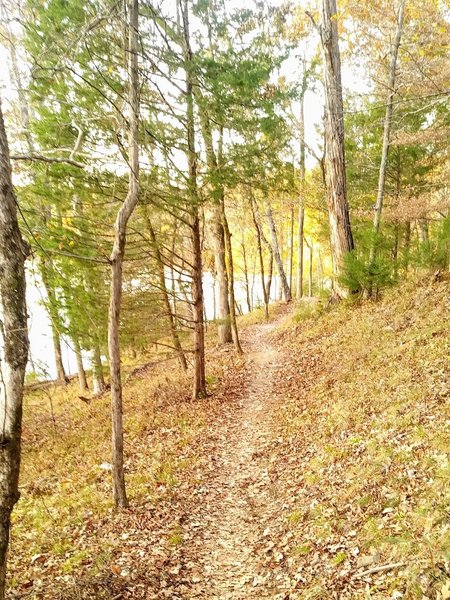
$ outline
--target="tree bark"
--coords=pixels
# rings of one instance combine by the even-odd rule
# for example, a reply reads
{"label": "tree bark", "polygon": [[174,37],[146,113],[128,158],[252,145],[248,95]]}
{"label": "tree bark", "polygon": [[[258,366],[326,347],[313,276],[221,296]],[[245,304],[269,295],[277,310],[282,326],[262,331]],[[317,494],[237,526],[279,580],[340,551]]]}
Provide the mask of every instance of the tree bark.
{"label": "tree bark", "polygon": [[345,296],[349,293],[340,283],[340,277],[343,271],[345,256],[354,249],[354,244],[350,222],[346,183],[343,111],[340,56],[339,51],[336,0],[320,0],[320,13],[321,21],[319,29],[322,47],[324,71],[325,106],[326,110],[325,125],[326,167],[326,184],[330,227],[331,251],[333,263],[334,285],[334,291],[337,296]]}
{"label": "tree bark", "polygon": [[303,64],[303,73],[300,100],[299,127],[300,125],[300,149],[299,182],[298,217],[298,233],[297,276],[296,296],[299,300],[303,295],[303,275],[304,263],[303,259],[304,241],[304,228],[305,210],[304,206],[305,184],[305,129],[304,106],[304,99],[306,91],[307,81],[307,72],[305,64]]}
{"label": "tree bark", "polygon": [[192,241],[194,261],[192,275],[192,286],[193,304],[192,302],[194,325],[194,371],[193,394],[194,399],[206,397],[207,393],[206,386],[205,361],[204,313],[204,308],[202,278],[201,236],[198,214],[195,214],[193,222],[191,226],[192,230]]}
{"label": "tree bark", "polygon": [[313,287],[313,244],[308,242],[306,239],[305,242],[309,250],[309,263],[308,284],[308,296],[311,297],[313,296],[313,291],[312,293]]}
{"label": "tree bark", "polygon": [[218,284],[218,301],[217,306],[218,318],[218,322],[217,326],[219,342],[221,344],[232,342],[232,336],[230,316],[230,307],[228,291],[229,287],[226,264],[225,236],[221,216],[221,210],[220,206],[216,204],[213,208],[212,213],[212,233],[214,248],[214,257],[216,272],[216,277]]}
{"label": "tree bark", "polygon": [[239,338],[236,316],[236,305],[234,289],[234,269],[232,248],[231,239],[231,235],[225,211],[225,201],[223,196],[221,200],[222,221],[225,237],[226,258],[229,292],[230,316],[231,326],[234,345],[238,354],[242,354],[243,352]]}
{"label": "tree bark", "polygon": [[195,95],[198,99],[198,103],[202,135],[205,147],[208,169],[217,179],[211,214],[211,230],[213,242],[215,266],[216,270],[218,285],[218,335],[220,344],[225,344],[233,341],[230,309],[228,273],[226,263],[226,245],[222,214],[222,208],[220,203],[223,196],[223,185],[220,180],[220,165],[214,148],[211,122],[202,105],[202,96],[198,84],[195,88]]}
{"label": "tree bark", "polygon": [[103,367],[101,359],[101,354],[99,344],[96,342],[92,350],[91,360],[92,364],[93,390],[94,393],[100,393],[104,390],[106,386],[104,376]]}
{"label": "tree bark", "polygon": [[80,344],[77,338],[73,338],[73,345],[76,358],[77,366],[77,371],[80,390],[84,392],[88,390],[88,385],[85,371],[83,363],[81,349]]}
{"label": "tree bark", "polygon": [[404,243],[404,253],[405,257],[404,260],[405,274],[408,272],[410,259],[411,239],[411,222],[407,221],[405,224]]}
{"label": "tree bark", "polygon": [[250,291],[250,287],[248,271],[248,266],[247,255],[245,245],[245,240],[242,236],[241,243],[242,255],[243,259],[244,269],[244,277],[246,296],[246,300],[248,312],[252,312],[252,305]]}
{"label": "tree bark", "polygon": [[421,245],[425,245],[428,244],[429,240],[429,229],[428,222],[426,219],[422,218],[417,220],[417,230],[419,241]]}
{"label": "tree bark", "polygon": [[282,289],[286,303],[291,301],[291,293],[290,289],[284,268],[278,243],[276,229],[270,204],[268,201],[267,206],[267,215],[270,231],[271,232],[272,246],[273,253],[279,274],[281,282]]}
{"label": "tree bark", "polygon": [[193,56],[190,44],[189,21],[189,9],[188,0],[179,0],[179,8],[182,15],[184,46],[186,89],[185,93],[186,101],[186,113],[187,147],[186,154],[188,165],[188,189],[191,206],[191,238],[193,261],[192,276],[192,295],[193,299],[192,306],[194,325],[194,371],[193,394],[194,399],[206,397],[205,350],[204,315],[204,306],[202,276],[201,231],[200,227],[199,210],[200,201],[197,184],[197,158],[195,144],[194,104],[193,87]]}
{"label": "tree bark", "polygon": [[269,317],[269,305],[270,299],[269,295],[270,291],[266,289],[265,276],[264,259],[262,245],[262,237],[261,224],[256,210],[255,203],[254,199],[252,194],[250,194],[250,205],[252,214],[253,222],[255,227],[257,238],[257,246],[259,259],[262,291],[265,309],[265,316],[267,320]]}
{"label": "tree bark", "polygon": [[290,211],[290,232],[289,238],[290,236],[289,245],[289,287],[292,291],[293,277],[293,267],[294,245],[294,206],[292,203]]}
{"label": "tree bark", "polygon": [[46,292],[47,302],[45,305],[50,321],[50,325],[52,333],[52,339],[56,372],[57,377],[57,381],[64,385],[68,382],[62,359],[61,340],[59,329],[61,321],[56,304],[56,295],[48,276],[48,263],[45,259],[40,262],[40,272],[42,281]]}
{"label": "tree bark", "polygon": [[395,93],[396,76],[398,55],[403,28],[405,0],[401,0],[397,17],[397,26],[395,38],[392,49],[388,87],[388,94],[383,132],[383,139],[379,174],[377,195],[373,225],[373,238],[369,261],[372,266],[376,260],[377,244],[377,237],[379,232],[385,189],[386,175],[390,145],[394,97]]}
{"label": "tree bark", "polygon": [[112,415],[112,431],[113,467],[112,471],[114,500],[117,508],[124,508],[128,506],[124,475],[122,393],[119,335],[119,329],[122,288],[122,274],[126,240],[126,229],[128,221],[139,200],[139,156],[138,135],[139,113],[139,92],[138,53],[139,49],[138,18],[139,4],[138,0],[128,0],[128,15],[129,21],[127,25],[128,43],[127,53],[128,91],[128,99],[130,110],[129,118],[128,143],[129,183],[127,196],[117,215],[114,227],[114,244],[110,259],[111,265],[111,286],[108,325],[108,340],[110,364]]}
{"label": "tree bark", "polygon": [[17,216],[17,203],[12,183],[11,168],[8,142],[5,129],[2,109],[0,103],[0,311],[1,317],[0,332],[3,343],[0,384],[0,416],[2,427],[0,434],[0,600],[5,598],[6,563],[9,540],[12,510],[19,497],[18,486],[21,452],[22,408],[24,379],[29,347],[27,324],[25,263],[28,249],[21,236]]}

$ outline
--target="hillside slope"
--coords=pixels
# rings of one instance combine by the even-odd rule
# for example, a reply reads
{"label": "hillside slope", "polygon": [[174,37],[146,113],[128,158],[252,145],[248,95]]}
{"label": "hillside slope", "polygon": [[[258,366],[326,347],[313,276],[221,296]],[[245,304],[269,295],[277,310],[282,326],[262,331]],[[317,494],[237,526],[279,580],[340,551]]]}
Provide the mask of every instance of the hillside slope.
{"label": "hillside slope", "polygon": [[209,350],[209,384],[213,396],[199,402],[190,401],[188,377],[167,363],[141,374],[127,385],[125,403],[127,476],[132,508],[119,514],[112,510],[110,474],[100,466],[109,460],[109,401],[107,395],[87,405],[78,400],[75,388],[31,392],[26,400],[22,497],[15,513],[11,555],[11,598],[221,599],[406,599],[425,598],[443,600],[450,597],[449,551],[449,359],[450,301],[448,281],[396,288],[382,302],[336,307],[322,313],[315,303],[302,302],[296,309],[277,308],[275,321],[264,325],[254,314],[241,320],[245,356],[239,359],[230,348]]}
{"label": "hillside slope", "polygon": [[286,362],[281,369],[280,384],[287,403],[278,411],[284,437],[277,455],[285,458],[284,469],[276,468],[279,478],[288,489],[293,509],[289,518],[295,537],[299,598],[450,598],[449,560],[450,556],[449,486],[450,314],[449,284],[445,283],[410,285],[395,290],[381,303],[350,307],[342,306],[317,319],[309,319],[278,333],[277,339],[285,349]]}

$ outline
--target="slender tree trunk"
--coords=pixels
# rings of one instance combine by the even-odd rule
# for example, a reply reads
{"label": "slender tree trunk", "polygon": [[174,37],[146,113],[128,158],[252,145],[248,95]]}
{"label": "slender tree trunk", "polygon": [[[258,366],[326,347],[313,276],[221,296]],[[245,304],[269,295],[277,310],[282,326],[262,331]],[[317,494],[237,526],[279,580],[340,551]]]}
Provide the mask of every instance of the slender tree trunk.
{"label": "slender tree trunk", "polygon": [[404,259],[405,273],[407,273],[409,268],[410,251],[411,243],[411,222],[407,221],[405,224],[404,243],[404,253],[405,257]]}
{"label": "slender tree trunk", "polygon": [[[217,197],[222,198],[223,194],[223,185],[219,180],[215,186],[216,196],[211,213],[211,230],[213,243],[215,266],[217,275],[219,300],[218,305],[219,322],[218,323],[218,335],[220,344],[225,344],[232,341],[231,309],[229,295],[229,285],[227,268],[226,263],[226,244],[222,213],[222,208]],[[202,95],[200,91],[200,86],[195,85],[195,96],[199,100],[198,104],[199,110],[202,135],[205,147],[208,167],[209,171],[219,179],[221,166],[215,151],[211,123],[209,118],[203,107]]]}
{"label": "slender tree trunk", "polygon": [[62,359],[61,342],[61,337],[58,328],[61,322],[56,305],[56,298],[54,290],[48,276],[48,266],[47,261],[41,261],[40,270],[41,277],[46,293],[47,299],[46,308],[50,321],[50,325],[52,333],[52,338],[57,381],[64,385],[68,382]]}
{"label": "slender tree trunk", "polygon": [[340,283],[339,279],[343,271],[345,256],[354,249],[354,245],[350,222],[346,185],[343,106],[340,57],[338,41],[338,34],[336,0],[320,0],[320,15],[321,19],[320,32],[323,55],[326,117],[325,125],[326,167],[327,194],[329,213],[332,260],[333,258],[334,288],[335,294],[339,296],[345,296],[349,293]]}
{"label": "slender tree trunk", "polygon": [[262,245],[262,237],[261,224],[257,214],[255,206],[255,202],[252,195],[250,195],[250,205],[252,214],[253,222],[255,227],[257,238],[257,246],[259,259],[262,291],[265,309],[265,316],[267,320],[269,317],[269,305],[270,299],[266,289],[265,276],[264,259]]}
{"label": "slender tree trunk", "polygon": [[422,218],[417,220],[417,230],[419,241],[421,245],[425,245],[428,244],[429,240],[429,227],[428,222],[426,219]]}
{"label": "slender tree trunk", "polygon": [[192,276],[193,309],[194,327],[194,371],[193,394],[194,399],[206,397],[207,393],[206,386],[205,361],[205,346],[203,317],[204,313],[204,303],[203,298],[202,275],[201,239],[199,219],[197,214],[192,225],[192,237],[194,265]]}
{"label": "slender tree trunk", "polygon": [[215,265],[218,285],[218,335],[220,344],[225,344],[232,341],[232,336],[230,314],[230,308],[228,291],[229,285],[226,264],[225,236],[222,222],[220,206],[216,204],[213,208],[212,230],[213,234],[214,254]]}
{"label": "slender tree trunk", "polygon": [[294,208],[293,203],[290,210],[290,226],[289,257],[289,287],[292,291],[293,277],[293,266],[294,244]]}
{"label": "slender tree trunk", "polygon": [[8,142],[4,125],[2,108],[0,103],[0,315],[0,337],[2,341],[2,375],[0,379],[0,416],[2,427],[0,434],[0,600],[5,598],[6,565],[9,540],[12,510],[19,497],[18,485],[21,453],[22,406],[24,379],[29,347],[27,325],[25,262],[28,250],[20,232],[17,216],[17,203],[12,182]]}
{"label": "slender tree trunk", "polygon": [[281,282],[282,289],[286,302],[291,302],[291,293],[290,289],[284,268],[278,243],[276,229],[270,204],[268,201],[267,206],[267,215],[269,226],[271,232],[272,246],[274,256]]}
{"label": "slender tree trunk", "polygon": [[274,258],[272,250],[269,255],[269,264],[267,278],[265,292],[267,296],[268,300],[269,303],[270,301],[270,297],[272,284],[273,276],[273,270]]}
{"label": "slender tree trunk", "polygon": [[[257,257],[255,254],[253,258],[252,277],[251,290],[250,294],[252,310],[253,310],[254,304],[254,290],[255,286],[256,272]],[[257,298],[258,300],[258,296],[257,294]]]}
{"label": "slender tree trunk", "polygon": [[319,289],[322,290],[323,290],[323,269],[322,254],[320,250],[319,250],[318,254],[319,260],[319,272],[318,281]]}
{"label": "slender tree trunk", "polygon": [[187,362],[182,348],[175,321],[172,311],[166,284],[164,265],[153,227],[147,212],[146,213],[146,222],[155,257],[161,295],[163,303],[169,323],[169,327],[171,334],[173,345],[177,354],[181,366],[183,370],[187,370]]}
{"label": "slender tree trunk", "polygon": [[216,306],[217,302],[216,297],[216,274],[214,271],[212,275],[213,277],[212,293],[213,297],[213,321],[216,321],[217,315],[217,311]]}
{"label": "slender tree trunk", "polygon": [[64,385],[68,382],[68,380],[62,360],[61,339],[59,333],[53,325],[52,328],[52,337],[54,352],[55,364],[57,375],[57,381]]}
{"label": "slender tree trunk", "polygon": [[222,221],[225,237],[225,243],[227,263],[227,270],[229,290],[230,316],[232,333],[233,335],[233,340],[237,353],[242,355],[243,351],[240,343],[236,318],[236,306],[234,288],[234,270],[231,237],[231,233],[229,228],[225,210],[225,202],[223,197],[221,203],[222,217]]}
{"label": "slender tree trunk", "polygon": [[192,277],[192,291],[193,301],[192,305],[194,325],[194,371],[193,394],[194,399],[206,397],[205,351],[204,314],[204,305],[202,279],[201,235],[199,213],[200,200],[197,185],[197,158],[195,144],[194,104],[193,89],[193,56],[190,44],[189,21],[189,7],[188,0],[179,0],[179,8],[182,15],[184,46],[185,72],[186,78],[186,113],[188,180],[188,188],[191,205],[191,235],[193,262]]}
{"label": "slender tree trunk", "polygon": [[120,313],[122,290],[122,275],[126,241],[126,229],[128,221],[139,200],[139,156],[138,135],[139,113],[139,86],[138,63],[139,40],[138,25],[139,4],[138,0],[128,0],[128,15],[129,21],[127,25],[128,43],[128,62],[127,66],[128,76],[128,99],[130,111],[128,121],[128,136],[129,184],[127,196],[118,213],[114,227],[114,244],[110,259],[111,265],[111,286],[108,325],[108,339],[110,366],[112,414],[113,482],[114,501],[117,508],[124,508],[128,506],[124,476],[122,392],[119,334]]}
{"label": "slender tree trunk", "polygon": [[92,366],[93,388],[93,392],[97,394],[102,392],[106,387],[104,376],[103,366],[101,358],[101,354],[99,345],[96,341],[92,351],[91,358]]}
{"label": "slender tree trunk", "polygon": [[177,296],[176,281],[174,265],[175,244],[175,240],[177,223],[175,221],[175,229],[174,234],[172,240],[172,246],[171,251],[172,255],[171,266],[171,279],[172,313],[176,318],[177,312]]}
{"label": "slender tree trunk", "polygon": [[388,88],[388,96],[384,123],[383,140],[379,173],[377,197],[375,208],[373,227],[373,240],[370,253],[370,265],[373,265],[376,259],[377,245],[378,242],[377,237],[379,232],[382,212],[389,152],[392,122],[393,106],[395,91],[397,62],[403,27],[405,0],[401,0],[397,17],[397,26],[395,40],[392,49]]}
{"label": "slender tree trunk", "polygon": [[82,358],[82,354],[80,344],[76,337],[72,339],[73,343],[74,352],[76,357],[77,366],[77,370],[79,385],[81,391],[84,392],[88,390],[88,385],[85,371]]}
{"label": "slender tree trunk", "polygon": [[244,277],[246,296],[246,300],[248,309],[248,313],[252,311],[252,304],[250,294],[250,288],[248,272],[248,268],[247,255],[245,247],[245,240],[242,238],[241,243],[242,252],[244,267]]}
{"label": "slender tree trunk", "polygon": [[309,263],[308,284],[308,296],[311,297],[313,296],[313,246],[312,242],[311,244],[305,240],[307,247],[308,245],[309,255]]}
{"label": "slender tree trunk", "polygon": [[303,64],[303,69],[302,88],[300,98],[300,112],[299,116],[300,134],[300,160],[298,214],[298,243],[297,266],[297,286],[296,293],[298,300],[303,296],[303,273],[304,263],[303,259],[304,239],[304,228],[305,210],[304,206],[305,184],[305,129],[304,106],[304,99],[306,91],[307,77],[307,73],[305,64]]}
{"label": "slender tree trunk", "polygon": [[392,257],[394,265],[394,276],[397,277],[398,273],[398,258],[399,236],[399,225],[397,221],[394,225],[394,243],[392,251]]}

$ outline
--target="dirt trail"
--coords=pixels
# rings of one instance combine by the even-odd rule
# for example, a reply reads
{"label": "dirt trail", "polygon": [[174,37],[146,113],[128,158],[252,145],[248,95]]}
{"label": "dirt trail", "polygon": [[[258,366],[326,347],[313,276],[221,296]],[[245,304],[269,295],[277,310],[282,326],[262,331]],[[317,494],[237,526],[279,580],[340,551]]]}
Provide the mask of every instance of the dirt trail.
{"label": "dirt trail", "polygon": [[271,343],[269,333],[281,322],[282,318],[277,321],[252,328],[246,333],[245,348],[249,383],[237,406],[232,408],[225,422],[221,424],[220,438],[215,455],[210,457],[210,473],[206,476],[198,508],[189,518],[186,527],[193,532],[192,541],[195,548],[195,560],[188,565],[192,570],[192,587],[187,597],[227,600],[258,598],[283,598],[282,579],[275,569],[267,569],[267,563],[272,561],[281,563],[283,556],[271,556],[270,533],[270,522],[277,507],[277,490],[270,477],[270,447],[273,443],[272,411],[277,405],[276,389],[277,371],[282,359],[279,352]]}

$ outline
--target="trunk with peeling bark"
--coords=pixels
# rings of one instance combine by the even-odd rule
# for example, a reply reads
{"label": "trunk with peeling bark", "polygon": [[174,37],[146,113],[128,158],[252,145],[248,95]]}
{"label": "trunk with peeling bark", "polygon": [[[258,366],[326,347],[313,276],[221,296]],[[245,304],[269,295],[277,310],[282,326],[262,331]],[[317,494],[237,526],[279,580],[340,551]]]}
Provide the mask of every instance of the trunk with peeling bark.
{"label": "trunk with peeling bark", "polygon": [[127,27],[128,43],[127,54],[128,62],[127,66],[128,76],[128,99],[130,111],[128,122],[128,141],[129,183],[127,196],[117,215],[114,227],[114,243],[110,259],[111,267],[111,286],[108,325],[108,340],[110,363],[112,418],[113,491],[116,508],[124,508],[128,506],[124,474],[122,395],[119,331],[122,285],[122,274],[126,240],[126,230],[128,221],[139,200],[139,148],[138,144],[139,98],[138,54],[139,47],[138,20],[139,0],[128,0],[128,20]]}
{"label": "trunk with peeling bark", "polygon": [[345,256],[354,249],[354,245],[350,222],[346,183],[343,108],[340,55],[339,51],[336,0],[320,0],[320,34],[322,47],[325,97],[325,109],[326,185],[329,216],[332,260],[333,259],[334,291],[337,296],[346,296],[349,291],[340,284],[340,277],[343,273]]}
{"label": "trunk with peeling bark", "polygon": [[267,215],[270,231],[271,232],[272,248],[275,261],[276,262],[281,284],[281,289],[284,296],[286,302],[291,302],[291,291],[289,286],[282,259],[277,238],[277,234],[270,203],[267,203]]}
{"label": "trunk with peeling bark", "polygon": [[25,262],[27,254],[27,247],[22,238],[18,224],[16,202],[12,181],[8,142],[4,125],[2,109],[0,104],[0,301],[1,327],[0,334],[3,342],[0,385],[0,417],[2,424],[0,435],[0,600],[5,597],[6,564],[9,541],[12,510],[19,497],[18,485],[21,453],[22,408],[24,379],[29,347],[27,325]]}

